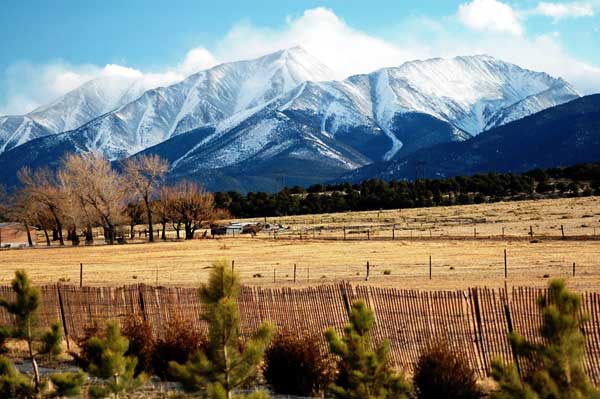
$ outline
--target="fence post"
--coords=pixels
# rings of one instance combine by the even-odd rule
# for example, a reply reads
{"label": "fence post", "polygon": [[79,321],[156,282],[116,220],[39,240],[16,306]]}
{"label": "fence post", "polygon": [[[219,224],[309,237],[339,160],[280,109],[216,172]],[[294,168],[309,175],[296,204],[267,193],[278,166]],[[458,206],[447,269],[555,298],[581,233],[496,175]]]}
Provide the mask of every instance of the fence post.
{"label": "fence post", "polygon": [[348,317],[350,316],[351,306],[350,299],[348,298],[348,294],[346,291],[347,286],[345,282],[342,281],[340,284],[341,295],[342,295],[344,306]]}
{"label": "fence post", "polygon": [[296,275],[297,267],[295,263],[294,265],[294,269],[293,280],[295,284],[296,281]]}
{"label": "fence post", "polygon": [[477,238],[477,230],[475,226],[474,229],[474,238]]}
{"label": "fence post", "polygon": [[563,240],[565,237],[564,231],[564,227],[561,223],[561,236]]}
{"label": "fence post", "polygon": [[529,234],[532,239],[534,235],[532,225],[530,225],[530,227]]}
{"label": "fence post", "polygon": [[83,286],[83,265],[84,264],[80,263],[80,288],[84,287]]}
{"label": "fence post", "polygon": [[57,285],[57,289],[59,304],[61,319],[67,347],[68,350],[70,350],[70,344],[68,328],[67,326],[65,314],[63,302],[60,286],[60,285],[61,284]]}
{"label": "fence post", "polygon": [[344,225],[343,230],[343,239],[345,242],[346,238],[346,228]]}
{"label": "fence post", "polygon": [[370,272],[370,265],[369,261],[367,261],[366,266],[366,276],[365,281],[368,281]]}
{"label": "fence post", "polygon": [[507,277],[507,251],[508,250],[504,249],[504,270],[505,280]]}
{"label": "fence post", "polygon": [[276,270],[277,269],[273,268],[273,283],[277,282],[276,281]]}
{"label": "fence post", "polygon": [[572,272],[573,277],[575,277],[576,273],[576,263],[574,262],[573,261]]}
{"label": "fence post", "polygon": [[[507,322],[507,326],[509,334],[513,334],[514,330],[510,310],[508,302],[508,290],[509,289],[505,288],[505,295],[504,306],[505,314]],[[511,350],[514,360],[515,365],[517,369],[518,374],[521,375],[520,366],[519,366],[517,350],[513,341],[510,341]]]}
{"label": "fence post", "polygon": [[234,272],[235,260],[232,260],[231,265],[231,270],[232,274]]}
{"label": "fence post", "polygon": [[368,240],[370,240],[370,229],[368,229],[367,232]]}
{"label": "fence post", "polygon": [[395,230],[396,226],[394,223],[392,230],[392,240],[395,240]]}
{"label": "fence post", "polygon": [[142,288],[143,284],[139,284],[138,287],[138,292],[140,307],[140,309],[142,313],[142,317],[144,321],[147,321],[146,314],[145,304],[143,294]]}
{"label": "fence post", "polygon": [[431,281],[432,277],[432,257],[430,254],[429,259],[429,278]]}

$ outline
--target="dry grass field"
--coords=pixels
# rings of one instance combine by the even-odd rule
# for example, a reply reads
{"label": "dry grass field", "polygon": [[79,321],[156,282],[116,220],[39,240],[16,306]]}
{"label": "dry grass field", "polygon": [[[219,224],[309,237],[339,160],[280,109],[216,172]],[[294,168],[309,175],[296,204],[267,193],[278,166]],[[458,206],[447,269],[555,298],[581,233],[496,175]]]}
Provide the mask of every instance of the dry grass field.
{"label": "dry grass field", "polygon": [[[134,244],[106,246],[50,248],[40,245],[38,249],[8,250],[0,252],[0,284],[8,284],[16,268],[26,269],[37,284],[64,282],[79,284],[79,264],[84,263],[84,285],[118,285],[138,283],[169,285],[194,286],[205,280],[212,260],[232,259],[245,284],[276,285],[293,285],[293,264],[297,264],[297,286],[344,280],[365,282],[367,260],[371,266],[369,284],[419,289],[462,289],[472,286],[544,286],[549,277],[566,277],[573,289],[600,291],[600,237],[595,237],[596,231],[600,236],[600,197],[583,198],[514,202],[478,205],[276,218],[267,218],[268,223],[280,223],[290,228],[275,238],[264,231],[254,238],[248,236],[148,244]],[[508,264],[508,279],[504,280],[504,252],[506,248]],[[432,280],[429,279],[429,256],[432,260]],[[560,240],[562,224],[568,240]],[[395,240],[391,241],[392,225],[396,225]],[[573,261],[576,263],[576,277],[571,277]],[[346,228],[347,240],[343,241],[343,228]],[[533,239],[528,234],[531,226],[534,233]]]}

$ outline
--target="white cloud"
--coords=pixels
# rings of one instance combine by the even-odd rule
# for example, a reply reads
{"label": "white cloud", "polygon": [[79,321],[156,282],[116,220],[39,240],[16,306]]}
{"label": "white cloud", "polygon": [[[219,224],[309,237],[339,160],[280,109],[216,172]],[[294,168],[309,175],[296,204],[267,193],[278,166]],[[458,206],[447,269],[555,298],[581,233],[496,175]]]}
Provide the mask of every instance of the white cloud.
{"label": "white cloud", "polygon": [[416,54],[394,45],[380,38],[375,37],[350,26],[329,9],[319,7],[307,10],[297,18],[288,17],[285,26],[281,29],[268,29],[255,26],[249,22],[242,22],[233,27],[222,41],[218,44],[216,52],[220,59],[229,60],[257,57],[284,48],[301,45],[311,54],[337,73],[340,79],[356,73],[370,72],[381,67],[397,65],[404,61],[415,58]]}
{"label": "white cloud", "polygon": [[574,2],[570,3],[544,2],[540,2],[535,9],[533,13],[550,17],[556,20],[567,18],[589,17],[594,15],[594,6],[589,3]]}
{"label": "white cloud", "polygon": [[494,0],[474,0],[459,6],[458,15],[461,22],[468,27],[475,30],[508,33],[514,35],[522,35],[524,31],[521,22],[517,13],[512,7],[500,1]]}
{"label": "white cloud", "polygon": [[179,66],[178,69],[183,75],[188,76],[199,71],[203,70],[208,69],[214,66],[218,63],[217,59],[206,48],[198,47],[188,51],[183,61]]}

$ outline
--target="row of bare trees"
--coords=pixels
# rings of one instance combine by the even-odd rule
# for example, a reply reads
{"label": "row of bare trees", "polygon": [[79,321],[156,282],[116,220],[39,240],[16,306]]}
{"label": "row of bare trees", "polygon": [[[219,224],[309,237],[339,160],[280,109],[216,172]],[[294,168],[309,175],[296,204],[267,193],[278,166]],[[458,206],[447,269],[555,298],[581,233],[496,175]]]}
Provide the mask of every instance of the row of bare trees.
{"label": "row of bare trees", "polygon": [[164,178],[169,166],[167,162],[155,155],[145,155],[129,159],[120,166],[119,170],[115,169],[109,160],[95,153],[71,154],[64,157],[56,171],[46,168],[33,171],[29,168],[22,168],[17,174],[22,186],[4,200],[9,219],[23,223],[28,231],[32,225],[44,232],[48,246],[54,240],[65,246],[65,237],[75,245],[80,244],[80,237],[84,237],[86,245],[92,244],[94,239],[93,228],[102,228],[106,243],[113,244],[116,240],[124,239],[123,226],[129,225],[129,237],[134,238],[136,225],[143,224],[148,226],[144,229],[150,243],[155,241],[155,224],[161,224],[160,238],[166,240],[167,225],[172,224],[178,239],[182,230],[185,234],[185,239],[192,239],[196,231],[211,224],[216,220],[230,216],[225,210],[215,208],[213,195],[194,182],[183,180],[173,185],[167,185]]}

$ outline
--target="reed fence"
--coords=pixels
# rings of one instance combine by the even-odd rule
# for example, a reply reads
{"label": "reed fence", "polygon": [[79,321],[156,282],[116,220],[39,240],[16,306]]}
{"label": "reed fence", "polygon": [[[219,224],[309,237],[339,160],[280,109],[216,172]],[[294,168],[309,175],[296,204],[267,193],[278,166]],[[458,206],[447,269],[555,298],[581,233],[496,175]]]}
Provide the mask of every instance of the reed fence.
{"label": "reed fence", "polygon": [[[419,291],[361,285],[355,286],[343,283],[296,289],[284,287],[280,288],[242,287],[239,302],[242,335],[247,336],[263,321],[270,321],[276,325],[280,333],[301,335],[317,333],[325,350],[322,332],[331,327],[340,332],[348,320],[348,312],[353,301],[363,299],[376,314],[373,338],[375,343],[388,339],[391,345],[391,357],[395,366],[410,373],[420,354],[433,340],[442,339],[463,356],[482,378],[488,376],[491,362],[498,358],[510,363],[516,360],[508,339],[508,333],[515,331],[534,341],[540,342],[541,313],[537,302],[544,289],[515,287],[510,290],[504,289],[472,288],[466,291]],[[185,320],[201,331],[207,330],[201,318],[201,307],[196,289],[190,288],[137,285],[118,287],[80,287],[68,285],[49,285],[40,287],[42,296],[40,323],[45,327],[56,321],[62,322],[67,340],[81,336],[87,327],[103,324],[106,320],[117,320],[122,323],[134,317],[140,317],[149,321],[158,337],[169,322],[176,318]],[[586,292],[582,294],[582,313],[587,316],[583,329],[586,340],[585,368],[595,384],[600,386],[600,293]],[[5,310],[0,309],[0,324],[9,325],[15,322]],[[14,296],[11,287],[0,285],[0,296],[10,298]]]}

